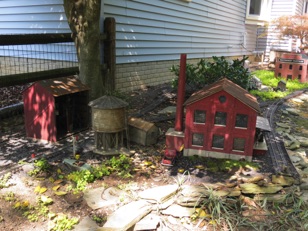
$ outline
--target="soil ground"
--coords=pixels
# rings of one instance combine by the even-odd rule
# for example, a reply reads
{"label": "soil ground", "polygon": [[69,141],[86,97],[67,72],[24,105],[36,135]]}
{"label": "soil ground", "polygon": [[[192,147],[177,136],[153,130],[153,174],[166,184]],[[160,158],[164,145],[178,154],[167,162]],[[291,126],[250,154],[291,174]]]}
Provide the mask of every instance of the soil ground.
{"label": "soil ground", "polygon": [[[59,171],[64,177],[74,170],[62,162],[66,158],[72,158],[72,137],[68,137],[56,143],[49,143],[26,138],[24,124],[22,115],[16,115],[9,118],[3,118],[0,122],[0,172],[4,175],[11,167],[17,166],[10,170],[12,176],[9,181],[12,185],[6,188],[0,188],[0,230],[29,231],[38,231],[49,230],[52,226],[50,218],[41,218],[33,223],[23,215],[24,210],[14,208],[17,202],[26,203],[33,205],[37,204],[37,198],[41,195],[34,191],[37,186],[49,189],[42,195],[51,197],[54,203],[47,208],[55,214],[64,214],[70,217],[82,218],[89,215],[93,217],[106,217],[109,211],[97,210],[91,210],[82,197],[82,193],[77,194],[69,193],[63,196],[57,196],[52,189],[54,185],[53,181],[58,179]],[[201,158],[191,159],[181,158],[174,167],[168,168],[161,165],[161,160],[164,154],[165,142],[165,133],[167,129],[174,126],[174,121],[172,117],[154,123],[160,130],[160,135],[156,144],[149,146],[144,146],[131,143],[130,148],[133,159],[138,160],[134,162],[136,166],[146,161],[151,162],[153,168],[146,168],[142,171],[133,174],[131,178],[124,179],[114,174],[100,179],[88,185],[89,189],[104,185],[113,186],[123,186],[134,183],[140,188],[144,188],[167,184],[176,182],[180,175],[178,172],[179,168],[188,169],[191,173],[190,180],[192,184],[200,182],[222,182],[229,177],[232,172],[218,172],[200,171],[193,167],[199,164],[207,164],[205,160]],[[156,118],[159,111],[168,106],[175,105],[175,94],[167,84],[133,92],[125,98],[129,104],[129,114],[137,115],[146,120],[152,120]],[[107,157],[96,154],[91,150],[94,143],[94,133],[89,129],[78,134],[79,138],[79,144],[84,149],[81,154],[80,161],[94,165],[105,161]],[[51,169],[35,177],[31,177],[27,174],[33,167],[33,161],[42,157],[46,157],[51,165]],[[266,155],[252,160],[261,165],[261,172],[271,174],[270,161]],[[143,115],[142,110],[163,97],[167,100]],[[64,180],[61,184],[61,188],[67,187],[69,183]],[[13,90],[20,93],[22,88],[15,87]],[[11,103],[16,102],[16,96],[9,99]],[[3,107],[5,99],[0,99]],[[32,154],[35,154],[35,158],[31,158]],[[26,164],[15,165],[22,162]]]}

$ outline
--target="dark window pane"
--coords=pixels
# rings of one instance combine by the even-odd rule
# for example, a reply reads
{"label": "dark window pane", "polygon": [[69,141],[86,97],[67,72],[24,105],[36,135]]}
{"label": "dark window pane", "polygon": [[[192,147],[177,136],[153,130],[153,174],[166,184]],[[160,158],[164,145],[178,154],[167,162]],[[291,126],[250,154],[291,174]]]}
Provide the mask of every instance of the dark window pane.
{"label": "dark window pane", "polygon": [[212,147],[217,148],[222,148],[223,150],[224,146],[224,136],[218,135],[213,135]]}
{"label": "dark window pane", "polygon": [[226,121],[227,113],[225,112],[216,112],[215,117],[215,121],[213,122],[217,125],[226,125]]}
{"label": "dark window pane", "polygon": [[220,102],[222,103],[226,102],[226,96],[220,96],[219,99]]}
{"label": "dark window pane", "polygon": [[199,133],[193,133],[192,140],[192,145],[194,145],[203,146],[204,140],[204,135]]}
{"label": "dark window pane", "polygon": [[261,0],[250,0],[250,5],[249,14],[254,15],[260,15],[261,9]]}
{"label": "dark window pane", "polygon": [[198,110],[194,111],[194,122],[197,123],[205,123],[206,121],[206,112],[201,110]]}
{"label": "dark window pane", "polygon": [[233,146],[233,150],[244,151],[245,147],[245,139],[243,138],[234,138]]}
{"label": "dark window pane", "polygon": [[237,114],[236,117],[235,127],[247,128],[248,126],[248,115],[241,114]]}

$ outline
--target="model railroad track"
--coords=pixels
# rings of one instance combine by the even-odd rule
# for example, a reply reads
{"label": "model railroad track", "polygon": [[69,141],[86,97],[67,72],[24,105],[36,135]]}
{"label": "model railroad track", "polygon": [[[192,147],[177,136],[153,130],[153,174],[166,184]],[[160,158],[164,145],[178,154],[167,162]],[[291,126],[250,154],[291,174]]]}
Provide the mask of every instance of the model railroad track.
{"label": "model railroad track", "polygon": [[[28,163],[32,163],[31,162],[41,158],[44,158],[49,161],[57,160],[57,157],[65,155],[62,153],[70,147],[67,146],[59,148],[57,151],[52,151],[46,152],[36,153],[36,156],[33,160],[31,157],[25,158],[23,158],[24,161]],[[13,173],[17,172],[22,171],[23,167],[22,164],[16,163],[15,162],[7,166],[0,168],[0,177],[8,173]]]}
{"label": "model railroad track", "polygon": [[286,149],[282,138],[275,130],[275,116],[281,116],[277,114],[277,112],[279,108],[283,103],[285,99],[282,99],[275,102],[271,105],[268,108],[266,112],[266,116],[269,121],[272,131],[270,132],[266,132],[264,135],[268,148],[268,154],[270,155],[275,173],[278,174],[292,176],[296,179],[300,179],[300,176],[292,162]]}

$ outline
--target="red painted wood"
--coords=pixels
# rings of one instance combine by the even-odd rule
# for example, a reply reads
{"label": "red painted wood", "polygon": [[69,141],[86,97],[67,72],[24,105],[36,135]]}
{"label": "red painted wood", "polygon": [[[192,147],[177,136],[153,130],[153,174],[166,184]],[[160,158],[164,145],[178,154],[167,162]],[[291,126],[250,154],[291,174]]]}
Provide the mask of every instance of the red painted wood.
{"label": "red painted wood", "polygon": [[55,111],[55,106],[54,99],[53,95],[44,88],[38,83],[35,83],[23,92],[24,109],[25,123],[27,137],[33,137],[31,138],[47,140],[53,142],[57,141],[56,133],[55,114],[54,109]]}
{"label": "red painted wood", "polygon": [[186,69],[186,54],[181,54],[180,63],[180,69],[178,86],[177,99],[176,113],[175,124],[175,131],[183,131],[183,118],[184,112],[183,107],[185,96],[185,89]]}
{"label": "red painted wood", "polygon": [[[253,148],[256,125],[257,112],[223,90],[208,97],[186,106],[185,135],[185,148],[210,151],[252,156],[253,152]],[[249,116],[247,129],[235,128],[235,122],[236,114],[246,114]],[[223,135],[225,139],[224,148],[223,150],[212,148],[212,138],[214,134]],[[226,126],[218,126],[214,124],[214,119],[216,111],[225,112],[227,113],[227,121]],[[193,122],[194,111],[197,109],[206,111],[206,124],[197,124]],[[235,138],[244,138],[246,139],[244,152],[232,151],[234,137]],[[204,134],[204,142],[203,147],[200,147],[192,145],[192,133],[200,133]],[[225,103],[219,102],[219,96],[225,95],[227,99]]]}

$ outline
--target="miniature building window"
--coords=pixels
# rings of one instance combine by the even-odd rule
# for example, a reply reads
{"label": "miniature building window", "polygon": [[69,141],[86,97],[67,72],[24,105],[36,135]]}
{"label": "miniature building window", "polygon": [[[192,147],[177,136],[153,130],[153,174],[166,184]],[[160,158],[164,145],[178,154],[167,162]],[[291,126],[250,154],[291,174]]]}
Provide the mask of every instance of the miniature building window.
{"label": "miniature building window", "polygon": [[213,135],[212,146],[213,148],[217,148],[222,149],[224,148],[224,136],[220,135]]}
{"label": "miniature building window", "polygon": [[247,128],[248,126],[248,115],[242,114],[237,114],[236,116],[235,127],[243,128]]}
{"label": "miniature building window", "polygon": [[234,138],[233,145],[233,150],[238,151],[244,151],[245,147],[245,139],[243,138]]}
{"label": "miniature building window", "polygon": [[291,70],[292,70],[293,65],[291,63],[289,66],[290,71]]}
{"label": "miniature building window", "polygon": [[215,125],[224,125],[224,126],[226,125],[227,113],[225,112],[216,112],[215,116],[215,120],[214,121]]}
{"label": "miniature building window", "polygon": [[299,70],[302,70],[303,66],[299,66]]}
{"label": "miniature building window", "polygon": [[301,79],[301,75],[298,75],[298,79],[300,80]]}
{"label": "miniature building window", "polygon": [[287,79],[292,79],[292,75],[287,75]]}
{"label": "miniature building window", "polygon": [[203,146],[204,142],[204,135],[200,133],[193,133],[192,138],[192,145],[201,146]]}
{"label": "miniature building window", "polygon": [[206,120],[206,111],[200,110],[195,110],[194,113],[194,123],[200,123],[205,124]]}
{"label": "miniature building window", "polygon": [[278,73],[278,77],[281,77],[281,73]]}
{"label": "miniature building window", "polygon": [[282,68],[282,64],[279,64],[279,68],[281,69]]}
{"label": "miniature building window", "polygon": [[220,96],[219,99],[220,103],[222,103],[226,102],[226,96]]}

